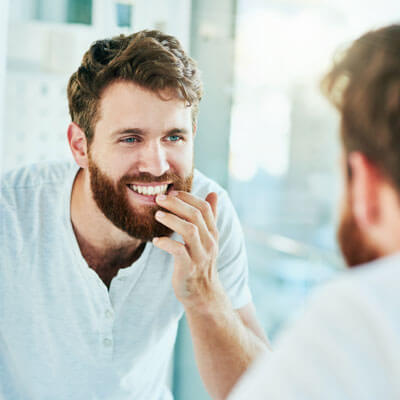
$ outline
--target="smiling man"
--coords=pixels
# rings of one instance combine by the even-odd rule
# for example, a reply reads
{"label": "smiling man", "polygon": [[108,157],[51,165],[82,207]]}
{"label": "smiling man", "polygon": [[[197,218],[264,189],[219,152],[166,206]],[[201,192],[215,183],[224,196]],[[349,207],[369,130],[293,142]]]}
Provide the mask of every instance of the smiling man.
{"label": "smiling man", "polygon": [[178,322],[185,311],[190,326],[197,363],[205,385],[214,399],[224,398],[235,382],[259,352],[266,348],[267,341],[256,319],[247,282],[247,264],[243,239],[238,220],[226,192],[193,168],[193,154],[197,114],[202,88],[196,64],[184,52],[176,39],[157,31],[143,31],[136,34],[95,42],[85,54],[81,65],[71,78],[68,87],[69,107],[72,121],[68,129],[68,141],[76,164],[44,163],[14,171],[3,177],[1,190],[0,349],[0,397],[17,399],[170,399],[171,395],[166,387],[166,374],[176,336]]}

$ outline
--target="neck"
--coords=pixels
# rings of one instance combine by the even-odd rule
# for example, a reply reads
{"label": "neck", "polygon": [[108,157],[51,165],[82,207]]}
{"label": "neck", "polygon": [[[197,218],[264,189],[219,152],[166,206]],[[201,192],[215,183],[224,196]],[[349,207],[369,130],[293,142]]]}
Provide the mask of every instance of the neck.
{"label": "neck", "polygon": [[97,206],[91,194],[89,179],[86,179],[87,170],[80,169],[73,185],[71,199],[71,220],[76,237],[82,254],[89,266],[97,271],[110,269],[115,270],[129,266],[139,257],[144,248],[144,244],[140,239],[133,238],[113,225],[102,213]]}

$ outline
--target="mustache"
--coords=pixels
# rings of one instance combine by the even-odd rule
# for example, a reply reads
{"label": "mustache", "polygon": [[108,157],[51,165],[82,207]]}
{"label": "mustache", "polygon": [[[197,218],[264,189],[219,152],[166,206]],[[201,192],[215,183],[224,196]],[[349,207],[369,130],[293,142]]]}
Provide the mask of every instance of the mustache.
{"label": "mustache", "polygon": [[128,184],[132,182],[132,181],[137,182],[147,183],[156,182],[164,182],[169,181],[178,182],[182,181],[182,178],[178,175],[171,172],[168,172],[160,176],[155,176],[149,173],[145,172],[142,173],[133,175],[125,175],[120,179],[120,183],[123,184]]}

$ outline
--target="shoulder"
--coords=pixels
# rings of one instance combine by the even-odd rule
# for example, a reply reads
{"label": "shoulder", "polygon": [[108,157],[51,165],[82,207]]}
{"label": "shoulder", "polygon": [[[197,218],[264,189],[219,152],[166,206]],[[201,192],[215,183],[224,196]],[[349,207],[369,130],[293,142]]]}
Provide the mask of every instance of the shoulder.
{"label": "shoulder", "polygon": [[400,299],[398,295],[400,291],[400,253],[396,253],[391,255],[383,257],[375,261],[358,267],[351,271],[348,282],[356,286],[370,297],[377,300],[381,299],[382,300],[389,297],[393,297],[393,301],[397,300],[397,305],[399,305]]}
{"label": "shoulder", "polygon": [[[281,339],[282,348],[287,346],[294,348],[300,344],[304,351],[303,357],[310,357],[309,362],[322,356],[326,358],[320,363],[328,369],[332,362],[340,364],[339,360],[360,369],[360,374],[364,374],[363,379],[374,369],[374,374],[380,374],[379,369],[389,371],[394,366],[387,357],[396,353],[396,359],[400,356],[400,315],[398,311],[400,304],[400,270],[396,264],[400,261],[399,255],[370,263],[344,273],[338,278],[316,290],[310,299],[303,316]],[[396,360],[396,367],[400,366]]]}
{"label": "shoulder", "polygon": [[194,171],[193,181],[192,192],[196,196],[204,198],[208,193],[212,192],[216,192],[219,196],[226,195],[226,190],[222,188],[219,184],[196,169]]}
{"label": "shoulder", "polygon": [[4,191],[36,187],[43,184],[52,183],[65,179],[69,172],[74,168],[74,164],[70,162],[43,162],[26,166],[6,172],[1,178],[1,189]]}
{"label": "shoulder", "polygon": [[73,173],[77,171],[77,167],[68,161],[67,162],[38,163],[12,170],[1,176],[0,185],[0,200],[1,204],[0,211],[3,220],[8,216],[14,218],[18,216],[22,221],[32,214],[34,207],[42,207],[50,212],[50,208],[59,203],[65,192],[66,185],[69,183]]}
{"label": "shoulder", "polygon": [[343,308],[347,310],[340,313],[350,313],[352,307],[364,307],[371,312],[375,309],[381,308],[387,310],[393,307],[400,308],[400,296],[397,295],[400,291],[400,254],[395,254],[357,267],[344,273],[341,277],[323,286],[315,292],[311,299],[310,303],[332,305],[330,307]]}
{"label": "shoulder", "polygon": [[11,260],[16,261],[16,257],[28,257],[28,251],[37,247],[39,238],[43,239],[48,233],[50,238],[60,227],[60,216],[64,217],[68,212],[66,205],[68,200],[73,174],[77,172],[77,167],[68,162],[58,162],[54,163],[40,163],[13,170],[6,173],[1,177],[0,208],[0,242],[5,244],[3,248],[2,260]]}
{"label": "shoulder", "polygon": [[[394,265],[399,259],[399,255],[393,258],[380,260],[347,272],[338,278],[320,287],[312,294],[303,315],[291,326],[287,329],[279,339],[275,351],[260,358],[245,375],[239,384],[232,399],[248,398],[244,397],[244,393],[250,394],[249,398],[312,399],[363,398],[363,399],[394,398],[393,394],[398,388],[398,375],[400,351],[400,317],[398,311],[399,306],[400,272]],[[385,293],[384,287],[389,288],[389,293]]]}
{"label": "shoulder", "polygon": [[[192,189],[192,194],[204,200],[210,192],[215,192],[218,196],[218,225],[222,224],[224,220],[237,219],[237,216],[228,193],[222,186],[199,171],[195,169],[194,174]],[[223,228],[220,225],[219,228]]]}

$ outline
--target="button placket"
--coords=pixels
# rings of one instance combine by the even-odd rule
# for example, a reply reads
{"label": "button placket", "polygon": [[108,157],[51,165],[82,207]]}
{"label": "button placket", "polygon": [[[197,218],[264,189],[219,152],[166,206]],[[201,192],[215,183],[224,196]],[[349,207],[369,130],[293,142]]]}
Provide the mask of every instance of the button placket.
{"label": "button placket", "polygon": [[111,359],[113,355],[114,344],[114,340],[113,329],[115,317],[115,313],[112,307],[109,297],[107,292],[108,301],[103,310],[101,318],[103,327],[102,331],[101,342],[101,346],[104,353],[107,358]]}

